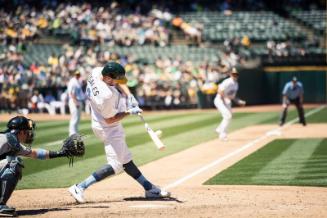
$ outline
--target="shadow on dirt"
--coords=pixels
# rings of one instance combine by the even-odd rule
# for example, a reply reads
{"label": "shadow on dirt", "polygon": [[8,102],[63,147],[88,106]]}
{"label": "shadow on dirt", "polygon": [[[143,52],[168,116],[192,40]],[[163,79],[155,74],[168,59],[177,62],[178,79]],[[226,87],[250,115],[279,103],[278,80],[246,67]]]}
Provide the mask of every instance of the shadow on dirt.
{"label": "shadow on dirt", "polygon": [[137,197],[130,197],[128,198],[124,198],[125,201],[174,201],[178,203],[185,203],[182,201],[178,200],[178,199],[173,197],[161,198],[153,198]]}
{"label": "shadow on dirt", "polygon": [[21,210],[17,211],[17,216],[24,216],[39,215],[44,214],[49,212],[58,211],[66,211],[71,209],[63,208],[51,208],[49,209],[37,209],[25,210]]}
{"label": "shadow on dirt", "polygon": [[111,206],[103,205],[98,205],[101,204],[107,204],[114,203],[125,202],[122,200],[100,200],[96,201],[86,201],[85,203],[81,204],[76,202],[67,204],[65,205],[68,206],[70,208],[108,208]]}

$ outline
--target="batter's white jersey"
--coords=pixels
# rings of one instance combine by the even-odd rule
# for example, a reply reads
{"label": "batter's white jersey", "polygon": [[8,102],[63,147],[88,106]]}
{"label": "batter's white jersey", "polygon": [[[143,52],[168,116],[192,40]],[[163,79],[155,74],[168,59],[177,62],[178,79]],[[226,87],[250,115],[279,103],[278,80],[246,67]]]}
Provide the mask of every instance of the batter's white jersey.
{"label": "batter's white jersey", "polygon": [[98,67],[93,69],[88,78],[86,92],[87,97],[90,103],[92,120],[92,128],[95,135],[104,143],[106,155],[108,163],[113,167],[116,174],[123,169],[122,165],[132,161],[132,156],[126,143],[124,130],[120,122],[109,124],[105,121],[106,118],[110,118],[116,115],[117,113],[126,111],[126,98],[113,86],[109,86],[101,80],[101,75],[102,67]]}
{"label": "batter's white jersey", "polygon": [[102,81],[101,76],[102,67],[94,68],[88,78],[86,92],[87,97],[90,103],[91,109],[92,122],[92,126],[101,127],[108,127],[114,125],[106,123],[105,119],[112,117],[119,112],[126,111],[126,100],[124,96],[118,91],[116,87],[108,85]]}

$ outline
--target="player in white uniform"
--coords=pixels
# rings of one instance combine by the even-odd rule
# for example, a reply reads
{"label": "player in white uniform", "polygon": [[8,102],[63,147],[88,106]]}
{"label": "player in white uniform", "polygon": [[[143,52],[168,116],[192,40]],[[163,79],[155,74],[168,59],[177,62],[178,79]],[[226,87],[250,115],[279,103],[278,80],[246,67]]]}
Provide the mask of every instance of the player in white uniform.
{"label": "player in white uniform", "polygon": [[67,91],[69,96],[69,108],[71,116],[70,122],[69,125],[69,135],[74,135],[72,134],[78,133],[78,125],[79,125],[82,108],[85,97],[80,80],[80,76],[81,76],[79,71],[76,71],[74,75],[70,80],[67,87]]}
{"label": "player in white uniform", "polygon": [[[94,68],[88,78],[87,84],[86,95],[90,103],[92,120],[92,128],[95,135],[104,143],[107,162],[103,167],[93,173],[83,181],[70,187],[69,191],[79,204],[85,202],[83,192],[91,185],[109,176],[120,173],[123,170],[138,182],[145,190],[145,198],[160,198],[169,197],[170,193],[160,189],[145,178],[137,167],[133,162],[132,157],[125,140],[125,135],[123,127],[119,121],[130,114],[136,115],[142,111],[138,106],[136,99],[130,93],[126,85],[127,80],[125,76],[125,70],[120,64],[113,62],[109,62],[103,67]],[[126,102],[126,97],[127,95],[127,105]]]}
{"label": "player in white uniform", "polygon": [[220,140],[227,140],[227,129],[229,124],[232,117],[232,111],[231,107],[232,101],[241,106],[245,106],[246,102],[235,97],[238,90],[238,82],[237,82],[239,74],[237,70],[233,68],[230,73],[230,77],[222,82],[218,87],[218,91],[214,101],[214,104],[221,114],[223,118],[220,124],[216,129],[216,131],[219,135]]}

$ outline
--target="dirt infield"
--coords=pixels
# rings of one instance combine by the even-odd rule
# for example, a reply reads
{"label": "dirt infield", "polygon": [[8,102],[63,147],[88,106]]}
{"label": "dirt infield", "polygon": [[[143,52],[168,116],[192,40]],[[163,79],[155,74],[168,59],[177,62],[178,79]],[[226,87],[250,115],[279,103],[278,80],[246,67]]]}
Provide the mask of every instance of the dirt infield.
{"label": "dirt infield", "polygon": [[125,174],[119,175],[96,184],[88,189],[85,194],[88,203],[77,205],[65,189],[23,190],[15,191],[8,204],[17,207],[19,216],[58,217],[181,217],[286,217],[322,217],[327,215],[327,188],[307,187],[247,186],[203,186],[202,183],[220,171],[226,168],[276,138],[311,137],[327,138],[327,124],[312,124],[305,127],[298,125],[287,126],[275,135],[272,131],[278,127],[273,125],[251,126],[230,134],[229,141],[225,142],[215,140],[198,145],[191,148],[140,167],[145,175],[156,183],[169,189],[172,193],[172,198],[165,200],[145,200],[143,192],[139,185]]}

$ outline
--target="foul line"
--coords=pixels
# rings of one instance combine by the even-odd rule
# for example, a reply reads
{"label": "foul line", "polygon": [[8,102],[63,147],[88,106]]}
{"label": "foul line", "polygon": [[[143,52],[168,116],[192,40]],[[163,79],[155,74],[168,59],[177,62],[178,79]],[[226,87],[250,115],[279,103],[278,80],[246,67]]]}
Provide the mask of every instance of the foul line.
{"label": "foul line", "polygon": [[[285,128],[298,121],[298,118],[295,118],[283,126],[281,127],[274,128],[274,129],[269,131],[265,134],[261,136],[260,136],[255,139],[244,145],[240,148],[206,165],[197,170],[190,174],[185,176],[170,184],[164,187],[164,189],[168,190],[169,189],[177,186],[181,184],[195,176],[215,166],[232,157],[253,146],[257,143],[271,136],[271,134],[267,134],[268,132],[279,131]],[[325,108],[325,104],[321,106],[312,110],[305,114],[305,117],[308,117],[320,111]]]}

